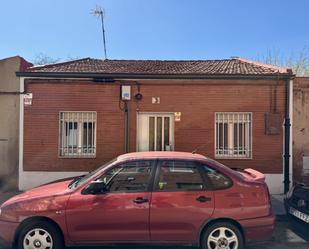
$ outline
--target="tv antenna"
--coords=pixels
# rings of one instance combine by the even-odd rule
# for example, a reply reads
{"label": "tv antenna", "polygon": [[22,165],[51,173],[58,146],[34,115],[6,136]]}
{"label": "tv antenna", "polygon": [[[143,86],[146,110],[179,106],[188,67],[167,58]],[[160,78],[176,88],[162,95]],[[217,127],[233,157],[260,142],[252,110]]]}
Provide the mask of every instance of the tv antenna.
{"label": "tv antenna", "polygon": [[101,7],[97,5],[95,9],[91,11],[91,15],[92,14],[95,16],[99,17],[101,19],[102,35],[104,48],[104,52],[105,60],[107,59],[106,42],[105,36],[104,19],[104,13]]}

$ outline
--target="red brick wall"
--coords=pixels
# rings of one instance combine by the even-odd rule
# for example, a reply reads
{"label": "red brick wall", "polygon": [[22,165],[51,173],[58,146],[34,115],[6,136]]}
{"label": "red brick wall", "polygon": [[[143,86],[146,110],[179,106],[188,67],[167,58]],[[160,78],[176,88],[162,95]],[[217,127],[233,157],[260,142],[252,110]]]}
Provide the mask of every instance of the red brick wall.
{"label": "red brick wall", "polygon": [[[41,83],[28,81],[28,92],[33,92],[33,105],[25,108],[24,133],[24,169],[30,171],[38,170],[53,171],[68,171],[91,170],[118,155],[124,152],[124,114],[119,108],[119,84],[113,84],[86,82],[73,82],[68,80],[60,83],[43,81]],[[139,81],[143,99],[138,103],[134,100],[129,101],[130,135],[130,151],[136,151],[136,131],[137,111],[146,112],[181,112],[181,122],[175,122],[175,151],[191,151],[201,145],[200,153],[214,158],[214,140],[215,112],[253,112],[253,159],[247,159],[219,160],[224,164],[235,167],[253,167],[265,173],[282,173],[283,135],[265,135],[264,128],[264,113],[269,112],[271,91],[276,82],[258,81],[238,81],[234,80],[216,81],[212,80],[207,82],[193,81],[177,81],[163,82]],[[58,158],[59,111],[97,111],[97,155],[95,159],[76,159]],[[282,81],[277,88],[277,111],[284,115],[284,85]],[[161,104],[151,104],[151,97],[160,97]],[[137,94],[137,86],[132,83],[132,95]]]}

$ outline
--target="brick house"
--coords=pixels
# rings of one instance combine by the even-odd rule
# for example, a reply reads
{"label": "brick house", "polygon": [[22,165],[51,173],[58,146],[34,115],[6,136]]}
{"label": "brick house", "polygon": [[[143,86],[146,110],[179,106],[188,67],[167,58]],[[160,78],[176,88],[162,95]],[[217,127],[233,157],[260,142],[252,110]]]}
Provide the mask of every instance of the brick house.
{"label": "brick house", "polygon": [[100,60],[87,58],[73,61],[29,68],[25,71],[16,73],[20,78],[20,90],[32,94],[32,99],[21,106],[20,117],[21,123],[20,138],[19,188],[24,189],[56,179],[86,173],[122,153],[136,151],[161,150],[194,151],[215,159],[230,167],[243,168],[254,168],[266,174],[268,184],[272,193],[283,193],[284,179],[287,185],[291,174],[291,141],[289,131],[289,120],[292,116],[291,95],[294,75],[290,69],[276,67],[238,58],[223,60],[183,61],[119,60]]}

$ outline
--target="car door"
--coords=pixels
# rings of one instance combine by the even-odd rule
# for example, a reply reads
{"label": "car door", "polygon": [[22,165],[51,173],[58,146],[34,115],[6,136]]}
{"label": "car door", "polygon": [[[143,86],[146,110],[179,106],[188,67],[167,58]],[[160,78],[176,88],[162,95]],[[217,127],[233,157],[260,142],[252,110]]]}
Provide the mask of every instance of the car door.
{"label": "car door", "polygon": [[149,241],[149,205],[151,192],[149,190],[155,161],[131,161],[114,166],[94,181],[100,181],[105,183],[104,191],[100,194],[91,194],[83,195],[81,190],[71,196],[67,206],[66,215],[68,231],[70,239],[74,242],[88,242]]}
{"label": "car door", "polygon": [[150,211],[150,232],[152,241],[178,241],[195,242],[199,235],[199,231],[204,222],[211,217],[214,209],[214,200],[212,191],[208,191],[205,183],[205,179],[202,171],[195,162],[183,160],[159,160],[152,196]]}

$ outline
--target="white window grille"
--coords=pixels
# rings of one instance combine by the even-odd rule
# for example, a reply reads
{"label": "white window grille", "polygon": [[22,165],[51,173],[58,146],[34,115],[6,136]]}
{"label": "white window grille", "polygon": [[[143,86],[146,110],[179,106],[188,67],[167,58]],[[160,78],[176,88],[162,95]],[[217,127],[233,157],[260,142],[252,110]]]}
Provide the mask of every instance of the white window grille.
{"label": "white window grille", "polygon": [[215,154],[216,158],[252,158],[252,113],[216,113],[215,116]]}
{"label": "white window grille", "polygon": [[97,117],[96,112],[59,112],[59,157],[95,157],[96,153],[96,123]]}

